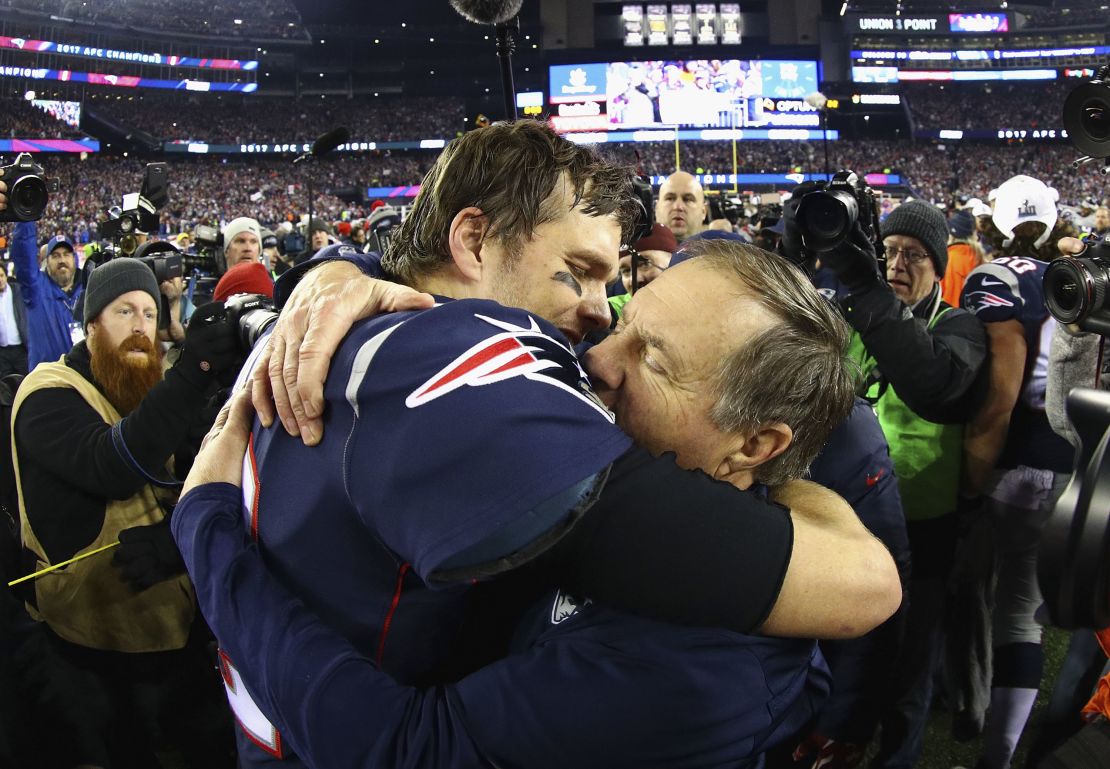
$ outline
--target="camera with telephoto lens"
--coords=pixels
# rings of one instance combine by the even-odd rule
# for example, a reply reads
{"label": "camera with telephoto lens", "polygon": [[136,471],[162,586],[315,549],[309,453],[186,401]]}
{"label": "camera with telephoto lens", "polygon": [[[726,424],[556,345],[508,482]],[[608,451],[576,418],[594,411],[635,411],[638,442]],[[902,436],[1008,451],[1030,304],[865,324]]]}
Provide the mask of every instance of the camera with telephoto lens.
{"label": "camera with telephoto lens", "polygon": [[141,188],[138,193],[128,193],[123,196],[122,206],[109,209],[109,219],[99,225],[99,229],[102,236],[113,241],[119,252],[126,256],[132,256],[140,244],[138,235],[157,230],[159,225],[158,211],[168,200],[167,172],[165,163],[150,163],[146,167]]}
{"label": "camera with telephoto lens", "polygon": [[833,250],[849,238],[856,221],[860,223],[865,234],[871,241],[878,244],[879,223],[878,209],[872,189],[854,171],[839,171],[828,181],[807,192],[797,204],[795,220],[803,248],[812,253]]}
{"label": "camera with telephoto lens", "polygon": [[1078,256],[1062,256],[1052,261],[1046,269],[1043,281],[1046,306],[1054,318],[1061,323],[1078,325],[1082,330],[1110,336],[1110,243],[1092,238],[1088,241],[1087,248]]}
{"label": "camera with telephoto lens", "polygon": [[36,164],[29,153],[20,153],[12,164],[0,167],[0,181],[7,185],[7,209],[0,212],[0,222],[36,221],[41,218],[48,202],[49,194],[58,192],[58,180],[45,178],[43,167]]}
{"label": "camera with telephoto lens", "polygon": [[241,351],[246,354],[251,351],[258,340],[277,320],[278,312],[274,310],[273,301],[262,294],[237,294],[227,298],[224,302],[224,321],[235,330]]}

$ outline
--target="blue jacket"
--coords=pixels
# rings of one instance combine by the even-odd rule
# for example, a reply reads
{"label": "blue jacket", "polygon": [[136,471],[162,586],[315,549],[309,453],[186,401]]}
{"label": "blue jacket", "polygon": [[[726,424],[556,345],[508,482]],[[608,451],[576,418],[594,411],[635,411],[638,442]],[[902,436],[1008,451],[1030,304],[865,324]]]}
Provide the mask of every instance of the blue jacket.
{"label": "blue jacket", "polygon": [[67,294],[47,275],[39,271],[37,260],[37,227],[33,222],[17,224],[14,230],[10,250],[11,258],[15,264],[23,302],[27,312],[27,335],[24,341],[28,352],[28,369],[32,369],[40,362],[57,360],[71,349],[74,343],[69,329],[75,320],[73,311],[84,289],[83,284],[78,283],[72,293]]}

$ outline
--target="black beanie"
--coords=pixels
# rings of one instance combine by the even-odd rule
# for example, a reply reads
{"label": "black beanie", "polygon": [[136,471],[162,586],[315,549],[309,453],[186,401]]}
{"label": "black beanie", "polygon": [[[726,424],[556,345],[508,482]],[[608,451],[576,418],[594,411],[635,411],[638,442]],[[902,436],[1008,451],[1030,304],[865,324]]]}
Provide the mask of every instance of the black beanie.
{"label": "black beanie", "polygon": [[160,315],[161,305],[159,286],[153,273],[147,265],[135,259],[127,257],[119,257],[97,267],[89,275],[84,292],[83,324],[87,332],[88,324],[92,321],[110,304],[125,293],[138,290],[147,292],[153,299]]}
{"label": "black beanie", "polygon": [[881,235],[884,239],[892,235],[901,235],[915,238],[923,244],[933,260],[938,277],[944,277],[948,261],[947,247],[948,239],[948,226],[944,214],[932,204],[919,200],[913,200],[896,207],[881,223]]}

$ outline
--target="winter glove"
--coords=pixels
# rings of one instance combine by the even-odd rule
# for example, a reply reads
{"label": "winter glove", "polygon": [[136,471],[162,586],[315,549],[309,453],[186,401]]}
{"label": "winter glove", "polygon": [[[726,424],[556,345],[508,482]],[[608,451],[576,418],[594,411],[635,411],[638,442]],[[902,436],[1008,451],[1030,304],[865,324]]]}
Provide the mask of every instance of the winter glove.
{"label": "winter glove", "polygon": [[880,283],[885,278],[880,273],[877,260],[875,244],[869,239],[858,222],[853,225],[851,236],[834,250],[820,252],[819,257],[822,265],[828,267],[834,271],[839,281],[847,287],[851,293],[859,293]]}
{"label": "winter glove", "polygon": [[119,534],[120,544],[112,558],[112,565],[120,569],[122,579],[138,593],[158,583],[174,577],[186,571],[185,565],[171,533],[169,515],[162,521],[155,524],[124,529]]}
{"label": "winter glove", "polygon": [[241,364],[244,357],[239,348],[238,339],[238,330],[226,323],[223,302],[213,302],[198,307],[193,314],[186,329],[184,345],[179,359],[174,369],[180,372],[189,382],[202,389],[207,388],[211,382],[222,381],[221,374],[235,373]]}

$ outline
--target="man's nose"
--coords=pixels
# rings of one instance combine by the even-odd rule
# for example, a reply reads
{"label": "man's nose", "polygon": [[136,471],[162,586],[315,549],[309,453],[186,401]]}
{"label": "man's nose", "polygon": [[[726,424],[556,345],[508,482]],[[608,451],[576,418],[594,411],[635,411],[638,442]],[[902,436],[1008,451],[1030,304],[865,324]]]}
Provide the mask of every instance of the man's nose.
{"label": "man's nose", "polygon": [[605,285],[599,282],[586,287],[578,306],[578,316],[588,326],[587,330],[598,330],[608,328],[611,321],[610,309],[607,298]]}
{"label": "man's nose", "polygon": [[620,363],[621,336],[611,336],[587,351],[583,357],[583,363],[595,391],[600,395],[604,393],[618,390],[623,380],[622,369]]}

